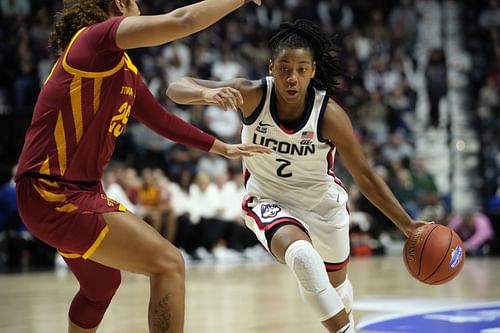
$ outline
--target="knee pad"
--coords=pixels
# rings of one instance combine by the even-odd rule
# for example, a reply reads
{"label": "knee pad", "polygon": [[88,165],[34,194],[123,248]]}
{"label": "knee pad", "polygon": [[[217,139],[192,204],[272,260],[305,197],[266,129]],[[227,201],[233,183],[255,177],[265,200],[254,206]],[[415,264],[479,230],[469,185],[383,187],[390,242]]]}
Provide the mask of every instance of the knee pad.
{"label": "knee pad", "polygon": [[69,312],[69,317],[73,323],[84,329],[91,329],[96,327],[101,321],[107,308],[110,304],[111,300],[119,286],[121,281],[121,274],[118,270],[107,273],[105,278],[100,279],[97,283],[97,280],[92,286],[86,285],[81,285],[80,289],[73,299]]}
{"label": "knee pad", "polygon": [[351,283],[346,277],[346,280],[341,284],[337,287],[335,288],[337,292],[342,300],[347,312],[349,313],[352,309],[353,301],[353,288]]}
{"label": "knee pad", "polygon": [[304,240],[299,240],[292,243],[287,249],[285,253],[285,261],[294,273],[299,283],[299,288],[302,298],[310,305],[321,321],[325,321],[339,312],[345,307],[337,292],[330,283],[325,269],[323,260],[321,257],[309,242]]}

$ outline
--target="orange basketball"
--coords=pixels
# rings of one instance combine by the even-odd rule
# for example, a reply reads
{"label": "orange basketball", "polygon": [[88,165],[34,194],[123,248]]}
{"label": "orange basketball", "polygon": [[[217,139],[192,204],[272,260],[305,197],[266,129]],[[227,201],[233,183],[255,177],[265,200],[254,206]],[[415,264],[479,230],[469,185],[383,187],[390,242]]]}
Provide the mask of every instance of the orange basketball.
{"label": "orange basketball", "polygon": [[405,243],[403,253],[403,258],[407,269],[412,276],[423,283],[434,285],[446,283],[456,277],[461,270],[463,266],[465,258],[465,250],[461,239],[454,231],[447,227],[439,224],[429,224],[418,228],[409,236]]}

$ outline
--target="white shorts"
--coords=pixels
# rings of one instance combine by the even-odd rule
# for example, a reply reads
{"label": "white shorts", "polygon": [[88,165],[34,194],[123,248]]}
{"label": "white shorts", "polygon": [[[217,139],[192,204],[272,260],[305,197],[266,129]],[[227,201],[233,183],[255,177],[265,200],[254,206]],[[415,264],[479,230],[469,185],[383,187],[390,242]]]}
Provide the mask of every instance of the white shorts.
{"label": "white shorts", "polygon": [[270,252],[265,233],[274,226],[283,223],[290,223],[295,224],[305,231],[311,239],[314,247],[322,257],[324,261],[328,271],[335,271],[340,269],[348,263],[350,250],[349,239],[349,214],[345,206],[340,206],[329,220],[321,219],[321,216],[305,210],[280,204],[269,200],[259,200],[254,197],[248,196],[243,202],[242,207],[246,226],[253,231],[263,246]]}

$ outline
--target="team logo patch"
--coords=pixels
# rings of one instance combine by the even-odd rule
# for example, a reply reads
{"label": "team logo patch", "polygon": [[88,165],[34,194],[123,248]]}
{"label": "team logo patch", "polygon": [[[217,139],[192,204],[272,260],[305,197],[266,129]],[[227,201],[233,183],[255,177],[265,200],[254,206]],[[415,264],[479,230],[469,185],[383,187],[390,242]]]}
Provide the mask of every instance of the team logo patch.
{"label": "team logo patch", "polygon": [[277,216],[277,215],[281,210],[281,208],[275,204],[262,204],[261,207],[261,214],[262,218],[273,218]]}

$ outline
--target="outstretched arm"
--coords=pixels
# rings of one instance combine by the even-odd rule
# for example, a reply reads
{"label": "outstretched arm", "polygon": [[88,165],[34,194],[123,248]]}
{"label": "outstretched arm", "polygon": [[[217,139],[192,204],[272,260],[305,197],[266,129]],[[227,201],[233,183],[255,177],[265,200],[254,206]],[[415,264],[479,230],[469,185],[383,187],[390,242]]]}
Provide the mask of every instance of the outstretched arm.
{"label": "outstretched arm", "polygon": [[355,136],[350,119],[341,107],[332,101],[330,101],[324,116],[323,131],[323,137],[331,141],[336,147],[342,158],[343,163],[353,177],[361,192],[379,209],[407,236],[416,228],[426,223],[421,221],[413,221],[400,204],[383,179],[374,172],[369,165],[365,157],[361,147]]}
{"label": "outstretched arm", "polygon": [[[241,0],[206,0],[191,5],[179,8],[163,15],[141,16],[131,16],[127,17],[121,22],[117,31],[116,40],[117,46],[123,49],[129,49],[142,47],[157,46],[189,35],[204,29],[211,25],[249,1]],[[260,6],[261,0],[251,0]]]}
{"label": "outstretched arm", "polygon": [[214,81],[197,79],[189,77],[185,77],[177,81],[172,82],[169,86],[166,93],[170,99],[179,104],[207,104],[218,105],[226,111],[229,107],[234,111],[240,110],[245,117],[248,117],[255,109],[259,103],[262,95],[261,80],[253,81],[241,78],[224,81]]}
{"label": "outstretched arm", "polygon": [[182,144],[203,150],[219,154],[232,159],[242,156],[251,156],[257,153],[271,153],[272,149],[254,144],[227,144],[202,131],[201,130],[164,109],[156,100],[142,80],[141,80],[138,85],[136,98],[132,115],[136,119],[160,135],[173,141]]}

